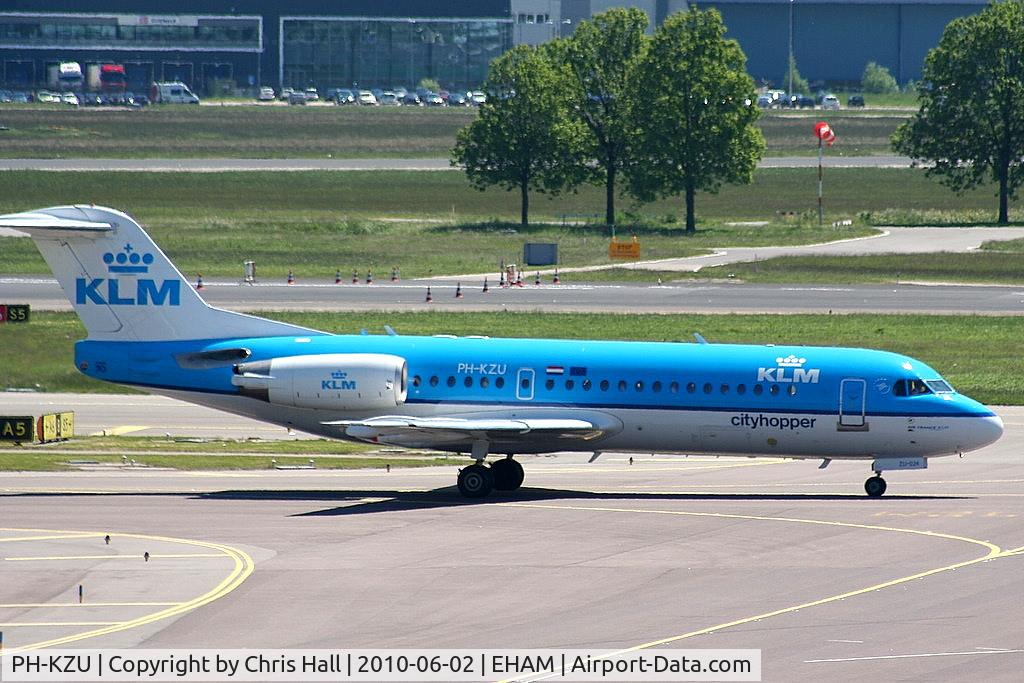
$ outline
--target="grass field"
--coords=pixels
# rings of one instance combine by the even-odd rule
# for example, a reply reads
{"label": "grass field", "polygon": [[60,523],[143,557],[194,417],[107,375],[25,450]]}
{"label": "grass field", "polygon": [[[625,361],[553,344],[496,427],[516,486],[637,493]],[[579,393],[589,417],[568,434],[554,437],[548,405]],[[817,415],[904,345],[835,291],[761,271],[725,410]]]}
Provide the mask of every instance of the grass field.
{"label": "grass field", "polygon": [[751,282],[806,284],[848,284],[893,283],[913,281],[1000,284],[1024,284],[1024,262],[1019,253],[989,252],[966,253],[888,254],[853,256],[786,256],[755,262],[741,263],[705,268],[697,273],[676,274],[677,279],[708,278],[731,278]]}
{"label": "grass field", "polygon": [[[140,111],[132,110],[2,105],[0,123],[9,129],[0,133],[0,158],[136,158],[159,157],[182,158],[224,157],[239,158],[295,158],[448,157],[457,131],[476,117],[475,109],[254,106],[153,106]],[[816,142],[812,136],[812,122],[825,117],[837,131],[838,141],[829,154],[854,155],[891,154],[888,140],[895,127],[906,117],[908,112],[845,110],[827,112],[806,110],[795,112],[765,112],[759,123],[767,139],[769,156],[816,154]]]}
{"label": "grass field", "polygon": [[[87,461],[102,464],[122,464],[124,452],[135,467],[156,467],[180,470],[265,470],[277,466],[291,467],[308,465],[312,458],[316,469],[358,469],[394,467],[419,467],[450,464],[461,461],[444,457],[396,458],[380,455],[332,457],[328,448],[337,453],[353,448],[365,451],[374,447],[338,441],[321,441],[324,453],[306,451],[302,445],[305,441],[290,441],[274,452],[299,454],[295,455],[211,454],[161,453],[162,446],[170,442],[165,439],[138,437],[116,437],[102,449],[112,451],[108,454],[96,453],[81,454],[77,452],[93,446],[94,437],[80,437],[71,441],[0,452],[0,471],[48,471],[77,469],[70,461]],[[211,442],[206,447],[215,447],[227,442]]]}
{"label": "grass field", "polygon": [[[558,241],[563,266],[606,263],[609,232],[604,226],[558,226],[561,216],[591,215],[604,202],[599,188],[585,187],[577,194],[552,199],[536,196],[533,201],[535,220],[557,224],[526,228],[507,224],[518,212],[517,195],[499,190],[479,192],[471,188],[461,172],[354,172],[170,174],[158,173],[55,173],[26,171],[5,173],[0,189],[0,211],[5,213],[64,203],[95,202],[122,209],[139,219],[178,266],[187,274],[239,276],[243,260],[254,259],[265,277],[281,277],[291,268],[299,278],[330,278],[338,267],[347,275],[353,269],[376,268],[377,277],[397,264],[405,276],[491,271],[502,260],[519,263],[525,241]],[[814,172],[801,168],[758,171],[752,186],[723,188],[721,194],[698,197],[699,231],[688,237],[679,229],[680,199],[664,200],[636,209],[638,215],[626,216],[620,235],[635,231],[642,237],[644,258],[687,256],[712,247],[805,244],[870,233],[863,224],[844,229],[820,228],[808,216],[784,220],[780,211],[805,212],[814,204]],[[830,217],[849,217],[866,208],[881,208],[901,202],[942,205],[948,193],[915,171],[887,169],[841,169],[834,173],[835,196],[830,198]],[[48,270],[29,239],[5,238],[0,245],[0,274],[44,273]],[[771,221],[769,226],[725,225],[730,219]],[[981,192],[955,204],[982,203]],[[384,222],[383,217],[400,218],[402,222]]]}
{"label": "grass field", "polygon": [[[506,329],[521,337],[557,337],[691,342],[693,332],[701,332],[710,342],[840,345],[882,349],[904,353],[930,364],[963,392],[986,403],[1024,405],[1024,355],[1019,353],[1021,322],[1019,317],[900,315],[653,315],[422,312],[418,313],[276,313],[270,317],[336,333],[354,333],[363,327],[377,334],[387,323],[403,334],[492,334]],[[0,329],[0,344],[5,358],[18,360],[8,364],[1,387],[32,387],[41,391],[124,392],[123,388],[94,381],[79,375],[73,366],[72,342],[84,336],[84,331],[72,313],[40,313],[26,326],[7,325]]]}

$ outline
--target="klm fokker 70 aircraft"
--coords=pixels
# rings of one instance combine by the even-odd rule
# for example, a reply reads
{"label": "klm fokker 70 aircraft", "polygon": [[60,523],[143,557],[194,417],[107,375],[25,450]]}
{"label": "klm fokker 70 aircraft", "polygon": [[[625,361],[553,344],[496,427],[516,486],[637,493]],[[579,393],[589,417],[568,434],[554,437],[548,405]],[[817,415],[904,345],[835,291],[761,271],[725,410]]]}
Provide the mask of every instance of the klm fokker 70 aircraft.
{"label": "klm fokker 70 aircraft", "polygon": [[621,451],[703,453],[817,459],[855,459],[870,463],[875,474],[864,485],[869,497],[885,493],[882,470],[926,468],[928,458],[966,452],[994,442],[1004,431],[1000,418],[982,404],[958,393],[925,363],[895,353],[849,348],[405,336],[399,335],[336,335],[209,307],[137,223],[119,211],[91,206],[65,206],[0,217],[0,225],[30,234],[86,326],[88,338],[75,344],[76,367],[89,376],[321,435],[365,442],[468,453],[475,462],[460,471],[457,484],[464,496],[481,497],[495,489],[511,491],[523,484],[523,469],[512,455],[558,451]]}

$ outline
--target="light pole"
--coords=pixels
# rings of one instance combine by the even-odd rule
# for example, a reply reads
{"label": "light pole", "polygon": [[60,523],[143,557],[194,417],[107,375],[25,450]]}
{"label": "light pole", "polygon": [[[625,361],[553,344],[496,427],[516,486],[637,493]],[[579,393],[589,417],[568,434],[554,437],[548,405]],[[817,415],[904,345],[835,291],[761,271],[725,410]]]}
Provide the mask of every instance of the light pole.
{"label": "light pole", "polygon": [[789,9],[788,26],[789,30],[788,51],[788,61],[787,65],[788,75],[788,95],[791,97],[793,93],[793,73],[794,67],[793,36],[793,10],[794,0],[789,0]]}

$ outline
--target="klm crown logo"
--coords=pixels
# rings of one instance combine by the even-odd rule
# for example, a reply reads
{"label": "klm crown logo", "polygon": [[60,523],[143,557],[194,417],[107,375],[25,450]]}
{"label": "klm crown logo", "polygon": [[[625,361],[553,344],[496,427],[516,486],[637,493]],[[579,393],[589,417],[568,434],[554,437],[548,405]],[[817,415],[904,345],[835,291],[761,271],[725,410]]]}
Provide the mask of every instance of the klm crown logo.
{"label": "klm crown logo", "polygon": [[102,258],[109,272],[116,273],[147,273],[155,258],[152,253],[141,254],[136,252],[130,243],[124,245],[124,249],[116,254],[109,252],[104,253]]}
{"label": "klm crown logo", "polygon": [[802,367],[807,359],[790,354],[790,355],[784,358],[780,357],[776,358],[776,362],[779,367]]}
{"label": "klm crown logo", "polygon": [[330,375],[332,379],[345,379],[347,376],[347,372],[341,371],[332,371]]}
{"label": "klm crown logo", "polygon": [[[122,283],[117,277],[91,278],[75,278],[75,305],[93,304],[111,306],[179,306],[181,301],[181,281],[176,278],[166,279],[159,281],[144,277],[136,277]],[[128,242],[119,253],[105,252],[102,257],[109,273],[139,275],[148,273],[155,259],[153,253],[138,253]]]}

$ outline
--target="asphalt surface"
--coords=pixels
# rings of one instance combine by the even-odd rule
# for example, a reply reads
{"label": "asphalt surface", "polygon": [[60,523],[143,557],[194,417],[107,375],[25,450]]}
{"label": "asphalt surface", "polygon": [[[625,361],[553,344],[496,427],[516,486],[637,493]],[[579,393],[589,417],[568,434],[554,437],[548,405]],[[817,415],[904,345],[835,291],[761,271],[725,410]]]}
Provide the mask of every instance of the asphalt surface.
{"label": "asphalt surface", "polygon": [[[302,171],[325,170],[345,171],[362,170],[448,170],[452,166],[447,158],[402,159],[398,158],[339,159],[325,157],[321,158],[275,159],[227,159],[219,158],[197,159],[0,159],[0,170],[88,171],[205,172],[244,171]],[[857,157],[830,156],[825,157],[824,164],[828,168],[910,167],[910,158],[888,155]],[[767,157],[758,164],[763,168],[804,168],[817,166],[817,157]]]}
{"label": "asphalt surface", "polygon": [[[266,283],[250,286],[208,281],[201,295],[214,306],[243,311],[292,310],[325,311],[380,310],[385,311],[433,310],[460,311],[629,312],[656,313],[851,313],[858,312],[1016,315],[1024,313],[1024,287],[895,285],[831,286],[759,285],[694,283],[675,285],[547,285],[505,289],[492,287],[485,295],[478,287],[463,283],[463,298],[455,298],[457,283],[423,282],[365,285],[302,284],[292,285]],[[36,310],[71,310],[57,282],[43,279],[28,281],[0,278],[0,301],[7,303],[28,303]],[[425,300],[428,285],[433,299],[429,304]]]}
{"label": "asphalt surface", "polygon": [[[55,638],[75,638],[73,646],[224,647],[625,648],[663,642],[666,647],[762,649],[765,680],[1018,680],[1024,661],[1024,603],[1019,596],[1024,547],[1023,408],[1004,408],[1007,433],[999,443],[966,457],[933,459],[930,470],[888,474],[889,493],[876,501],[862,496],[865,464],[835,462],[824,471],[811,462],[641,455],[606,454],[592,464],[580,455],[525,457],[526,487],[515,493],[467,503],[453,492],[456,467],[385,471],[180,473],[135,471],[0,474],[2,505],[0,615],[8,650]],[[85,585],[86,605],[76,606],[78,584]]]}

